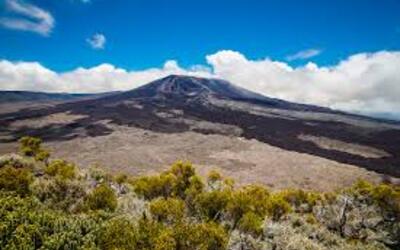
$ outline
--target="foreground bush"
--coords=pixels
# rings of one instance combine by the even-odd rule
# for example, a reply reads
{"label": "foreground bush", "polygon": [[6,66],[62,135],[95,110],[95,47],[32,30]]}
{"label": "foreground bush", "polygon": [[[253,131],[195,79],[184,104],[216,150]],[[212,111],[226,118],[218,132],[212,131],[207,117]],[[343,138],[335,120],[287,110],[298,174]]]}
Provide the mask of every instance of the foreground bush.
{"label": "foreground bush", "polygon": [[98,243],[100,248],[105,249],[135,249],[137,242],[137,230],[134,224],[129,220],[125,218],[116,218],[109,221],[103,225],[99,232],[99,241]]}
{"label": "foreground bush", "polygon": [[36,157],[41,151],[41,141],[34,138],[21,139],[21,155],[0,156],[0,249],[85,249],[182,250],[192,249],[197,250],[288,249],[400,249],[400,188],[389,184],[372,184],[361,180],[352,187],[330,193],[321,193],[295,189],[272,191],[260,185],[249,185],[235,188],[232,180],[215,171],[210,172],[205,181],[197,174],[193,166],[186,162],[177,162],[169,169],[157,175],[133,177],[121,174],[114,176],[99,168],[83,171],[71,163],[61,160],[52,160]]}
{"label": "foreground bush", "polygon": [[74,165],[63,160],[53,160],[45,169],[45,173],[51,176],[57,176],[63,179],[71,179],[75,178],[76,174],[76,168]]}
{"label": "foreground bush", "polygon": [[93,189],[91,193],[88,194],[86,199],[86,203],[90,209],[94,210],[98,210],[100,209],[112,212],[113,211],[117,208],[117,198],[114,191],[107,185],[106,184],[102,184],[97,187]]}
{"label": "foreground bush", "polygon": [[37,198],[44,204],[45,204],[50,208],[57,210],[69,211],[83,209],[83,200],[86,196],[85,188],[84,183],[78,181],[74,181],[57,178],[52,178],[50,179],[36,180],[31,186],[32,194]]}
{"label": "foreground bush", "polygon": [[33,179],[29,170],[28,169],[20,168],[15,168],[11,166],[5,166],[7,167],[0,168],[0,188],[1,190],[10,191],[14,191],[18,194],[22,196],[28,195],[30,191],[29,187],[33,180]]}
{"label": "foreground bush", "polygon": [[48,209],[39,202],[33,197],[28,197],[22,198],[2,191],[0,194],[0,216],[1,220],[0,233],[0,249],[83,249],[86,247],[95,246],[95,234],[102,222],[102,218],[89,215],[71,215]]}
{"label": "foreground bush", "polygon": [[23,155],[33,157],[37,160],[47,162],[47,161],[50,156],[50,155],[49,151],[48,151],[42,147],[42,139],[26,136],[24,137],[23,137],[19,140],[20,144],[20,151]]}
{"label": "foreground bush", "polygon": [[160,198],[153,200],[150,204],[149,209],[155,220],[166,223],[171,224],[178,222],[183,219],[185,211],[185,205],[183,201],[179,199],[173,198]]}

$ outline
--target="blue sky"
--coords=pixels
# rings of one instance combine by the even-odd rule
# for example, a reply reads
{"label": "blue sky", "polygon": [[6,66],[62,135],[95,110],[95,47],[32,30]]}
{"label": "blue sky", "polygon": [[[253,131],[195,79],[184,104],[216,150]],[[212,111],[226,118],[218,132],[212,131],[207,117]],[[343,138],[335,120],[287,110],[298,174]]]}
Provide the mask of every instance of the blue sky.
{"label": "blue sky", "polygon": [[[166,60],[174,59],[184,66],[205,63],[205,55],[224,49],[239,51],[249,58],[262,58],[269,57],[276,60],[286,60],[288,56],[303,50],[314,49],[322,51],[311,60],[321,65],[334,64],[352,54],[363,52],[372,52],[382,50],[398,50],[400,46],[400,1],[396,0],[341,0],[331,1],[309,0],[302,1],[288,0],[284,1],[238,0],[131,0],[92,0],[87,3],[81,0],[29,0],[23,1],[36,6],[50,13],[56,22],[47,37],[37,33],[4,28],[0,28],[0,58],[15,61],[36,61],[56,71],[68,71],[80,66],[89,67],[106,62],[127,69],[141,69],[163,65]],[[104,49],[93,50],[86,40],[97,33],[103,34],[107,40]],[[13,16],[2,0],[1,16]],[[294,65],[303,64],[304,60],[294,60],[289,63]]]}
{"label": "blue sky", "polygon": [[264,95],[296,102],[313,104],[348,111],[400,119],[400,0],[275,0],[115,0],[0,0],[0,90],[27,90],[53,92],[101,92],[132,89],[170,74],[182,74],[225,79],[235,84]]}

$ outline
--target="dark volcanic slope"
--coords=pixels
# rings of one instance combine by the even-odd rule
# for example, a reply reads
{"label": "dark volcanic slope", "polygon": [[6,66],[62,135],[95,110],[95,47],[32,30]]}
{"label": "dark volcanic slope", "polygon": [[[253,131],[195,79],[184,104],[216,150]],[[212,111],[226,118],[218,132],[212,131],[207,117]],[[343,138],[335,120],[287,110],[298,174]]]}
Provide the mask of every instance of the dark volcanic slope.
{"label": "dark volcanic slope", "polygon": [[[184,120],[206,121],[214,123],[234,125],[242,129],[242,137],[255,139],[284,149],[316,155],[337,161],[356,165],[385,174],[400,177],[400,124],[360,116],[352,115],[319,107],[292,103],[263,96],[235,86],[225,81],[182,76],[169,76],[133,90],[125,92],[94,99],[62,104],[52,108],[32,111],[28,110],[0,116],[1,134],[12,135],[12,141],[26,134],[42,137],[47,140],[66,140],[80,135],[75,132],[84,128],[87,136],[100,136],[113,132],[99,121],[108,120],[116,124],[132,126],[164,133],[179,133],[191,129],[201,133],[219,133],[211,129],[192,129]],[[336,149],[323,148],[312,142],[301,139],[302,135],[328,138],[371,147],[387,152],[386,156],[379,158],[370,158]],[[52,124],[37,129],[28,127],[13,129],[11,125],[13,121],[40,117],[62,112],[75,113],[86,117],[67,124]]]}

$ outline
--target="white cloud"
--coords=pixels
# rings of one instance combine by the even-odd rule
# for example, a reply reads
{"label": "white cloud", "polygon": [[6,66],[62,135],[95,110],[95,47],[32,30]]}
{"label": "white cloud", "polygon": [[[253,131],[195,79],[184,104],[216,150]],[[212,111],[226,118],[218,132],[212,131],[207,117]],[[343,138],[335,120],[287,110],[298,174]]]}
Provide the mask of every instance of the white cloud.
{"label": "white cloud", "polygon": [[18,30],[35,32],[44,36],[48,36],[51,32],[55,24],[54,18],[49,12],[34,5],[26,2],[22,0],[5,0],[5,6],[8,11],[13,14],[19,17],[10,17],[4,16],[0,18],[0,24],[6,28]]}
{"label": "white cloud", "polygon": [[291,101],[320,105],[350,111],[354,111],[366,113],[400,113],[400,76],[399,72],[400,66],[400,52],[393,52],[383,51],[375,53],[364,53],[353,55],[334,66],[322,67],[310,62],[300,67],[292,67],[286,63],[268,59],[258,60],[249,60],[239,53],[231,51],[221,51],[207,57],[207,61],[212,67],[216,76],[230,81],[241,86],[265,95],[285,99]]}
{"label": "white cloud", "polygon": [[306,50],[300,51],[292,55],[287,56],[286,58],[288,61],[301,60],[308,59],[320,55],[322,51],[319,49],[308,49]]}
{"label": "white cloud", "polygon": [[12,62],[5,60],[0,61],[0,89],[7,90],[27,90],[57,92],[100,92],[132,89],[159,78],[172,74],[193,75],[197,76],[222,78],[240,86],[268,96],[274,97],[296,102],[306,103],[330,107],[347,111],[360,112],[367,114],[383,114],[400,117],[400,73],[400,52],[383,51],[374,53],[364,53],[353,55],[335,65],[322,67],[310,62],[303,66],[293,67],[284,62],[274,61],[270,59],[250,60],[238,52],[226,50],[206,56],[209,67],[202,65],[196,65],[186,69],[179,66],[176,61],[167,61],[162,67],[136,71],[130,71],[107,64],[103,64],[90,68],[78,68],[69,72],[57,73],[36,62]]}
{"label": "white cloud", "polygon": [[96,33],[91,37],[87,39],[86,40],[89,45],[94,49],[104,49],[105,47],[106,42],[106,38],[103,34],[99,33]]}
{"label": "white cloud", "polygon": [[116,67],[110,64],[103,64],[90,68],[83,68],[81,67],[69,72],[57,73],[48,69],[36,62],[12,62],[5,60],[0,60],[0,90],[29,90],[34,91],[57,92],[86,93],[94,93],[118,90],[127,90],[132,89],[157,79],[173,74],[178,74],[209,77],[211,76],[210,72],[197,70],[186,70],[180,67],[176,61],[167,61],[162,68],[154,68],[138,71],[128,71],[124,69]]}

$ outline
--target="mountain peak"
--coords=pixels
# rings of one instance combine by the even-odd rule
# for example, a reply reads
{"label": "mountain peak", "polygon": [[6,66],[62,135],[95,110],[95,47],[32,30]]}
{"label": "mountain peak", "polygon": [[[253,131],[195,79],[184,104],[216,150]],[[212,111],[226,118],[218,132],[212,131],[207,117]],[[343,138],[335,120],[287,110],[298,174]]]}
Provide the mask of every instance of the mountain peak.
{"label": "mountain peak", "polygon": [[207,92],[209,93],[210,91],[204,83],[205,83],[204,79],[189,76],[177,75],[171,75],[164,78],[159,81],[159,85],[157,89],[159,93],[166,94],[182,96],[190,97],[191,96],[197,96],[202,93]]}
{"label": "mountain peak", "polygon": [[207,78],[183,75],[170,75],[152,82],[137,89],[132,90],[131,93],[133,93],[137,96],[145,97],[180,98],[188,99],[199,98],[203,99],[206,98],[216,98],[240,100],[247,100],[270,101],[272,99],[237,86],[227,81],[214,78]]}
{"label": "mountain peak", "polygon": [[177,80],[182,79],[180,80],[187,79],[185,80],[199,78],[201,77],[196,77],[187,75],[171,74],[165,77],[160,79],[161,80]]}

